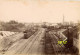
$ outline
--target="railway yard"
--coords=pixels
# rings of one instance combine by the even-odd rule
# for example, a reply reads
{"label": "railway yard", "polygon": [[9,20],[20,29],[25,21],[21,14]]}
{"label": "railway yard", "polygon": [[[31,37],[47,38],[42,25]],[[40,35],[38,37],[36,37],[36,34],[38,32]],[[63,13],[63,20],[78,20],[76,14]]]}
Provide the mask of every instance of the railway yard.
{"label": "railway yard", "polygon": [[[71,45],[71,48],[70,46],[69,48],[70,44],[68,44],[68,39],[68,38],[66,34],[63,33],[67,31],[67,29],[62,29],[64,28],[60,29],[48,30],[47,28],[43,28],[41,27],[39,28],[34,32],[33,32],[32,36],[30,33],[30,37],[26,37],[29,36],[25,34],[28,32],[6,32],[7,34],[6,33],[4,37],[0,37],[2,38],[0,44],[1,45],[0,52],[1,55],[71,55],[72,54],[77,55],[77,51],[79,50],[75,50],[77,49]],[[62,44],[58,43],[60,41],[67,41],[66,44]],[[73,40],[71,39],[69,39],[69,40]]]}

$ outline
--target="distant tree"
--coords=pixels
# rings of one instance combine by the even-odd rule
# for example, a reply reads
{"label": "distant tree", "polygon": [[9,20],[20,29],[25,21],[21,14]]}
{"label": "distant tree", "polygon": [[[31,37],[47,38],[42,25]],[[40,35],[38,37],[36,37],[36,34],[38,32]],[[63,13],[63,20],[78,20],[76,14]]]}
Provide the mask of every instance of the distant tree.
{"label": "distant tree", "polygon": [[9,24],[18,24],[18,22],[14,20],[12,20],[7,23]]}
{"label": "distant tree", "polygon": [[23,28],[26,26],[22,23],[18,23],[17,21],[13,20],[12,20],[8,22],[5,22],[1,24],[2,28],[1,30],[6,31],[22,31],[22,27]]}
{"label": "distant tree", "polygon": [[78,25],[77,25],[79,33],[80,31],[80,21],[78,21]]}

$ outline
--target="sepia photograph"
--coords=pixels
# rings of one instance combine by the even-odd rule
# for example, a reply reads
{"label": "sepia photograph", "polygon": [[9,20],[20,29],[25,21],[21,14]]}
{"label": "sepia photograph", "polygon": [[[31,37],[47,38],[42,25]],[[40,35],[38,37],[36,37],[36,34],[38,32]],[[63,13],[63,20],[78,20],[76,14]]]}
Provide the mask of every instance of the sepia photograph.
{"label": "sepia photograph", "polygon": [[0,55],[80,55],[80,0],[0,0]]}

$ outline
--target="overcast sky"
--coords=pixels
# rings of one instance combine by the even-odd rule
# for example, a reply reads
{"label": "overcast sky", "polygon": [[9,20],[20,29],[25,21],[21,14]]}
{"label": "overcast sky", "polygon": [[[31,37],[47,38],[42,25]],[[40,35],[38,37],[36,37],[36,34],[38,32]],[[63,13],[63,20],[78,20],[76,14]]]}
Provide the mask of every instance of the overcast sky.
{"label": "overcast sky", "polygon": [[15,20],[21,22],[54,22],[52,23],[62,22],[63,16],[64,14],[65,21],[69,21],[70,23],[70,21],[77,22],[79,19],[80,21],[80,2],[69,0],[71,1],[67,0],[66,1],[58,0],[60,1],[48,0],[0,0],[0,20],[3,21]]}

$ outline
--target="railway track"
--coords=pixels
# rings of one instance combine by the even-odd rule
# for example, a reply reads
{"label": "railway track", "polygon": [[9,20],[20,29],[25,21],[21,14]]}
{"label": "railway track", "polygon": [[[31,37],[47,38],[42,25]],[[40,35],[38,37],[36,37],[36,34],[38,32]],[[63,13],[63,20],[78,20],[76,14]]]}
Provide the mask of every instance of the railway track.
{"label": "railway track", "polygon": [[14,44],[6,51],[4,55],[9,55],[12,54],[10,55],[21,54],[41,54],[42,53],[43,55],[43,45],[40,44],[41,41],[40,40],[44,37],[45,29],[41,28],[41,29],[37,31],[37,32],[27,39],[24,40],[22,39]]}
{"label": "railway track", "polygon": [[[41,44],[40,45],[40,41],[44,36],[45,30],[41,31],[39,31],[41,32],[37,34],[35,38],[35,39],[32,40],[32,42],[30,42],[28,46],[23,50],[25,51],[22,51],[22,53],[27,54],[41,54],[42,51],[43,53],[43,51],[39,49],[39,48]],[[41,52],[40,53],[40,51],[41,51]]]}
{"label": "railway track", "polygon": [[4,50],[5,51],[14,43],[18,41],[22,38],[23,38],[23,33],[16,33],[16,34],[6,37],[5,36],[2,40],[1,38],[0,45],[1,48],[2,46],[2,49],[0,49],[2,52]]}
{"label": "railway track", "polygon": [[[62,40],[59,38],[60,37],[55,34],[53,33],[55,32],[49,32],[49,35],[51,36],[49,36],[52,41],[51,40],[52,47],[53,45],[54,53],[55,55],[59,54],[63,54],[64,52],[65,46],[63,45],[60,46],[58,43],[58,41]],[[62,41],[64,38],[63,36]],[[62,32],[61,34],[63,35]]]}
{"label": "railway track", "polygon": [[[61,55],[59,54],[63,55],[66,53],[64,52],[65,46],[63,45],[59,45],[58,42],[59,41],[63,40],[64,42],[65,37],[62,33],[62,31],[57,31],[59,32],[52,31],[46,32],[46,29],[42,28],[41,28],[36,32],[32,35],[32,36],[27,39],[21,39],[16,42],[10,47],[8,49],[4,54],[5,55],[20,55],[18,54],[27,55],[34,55],[32,54],[38,55],[36,54],[40,55],[44,55],[45,54],[46,55],[50,54],[57,55]],[[60,36],[61,36],[61,37],[60,38]],[[14,36],[14,38],[15,38],[15,37]]]}

